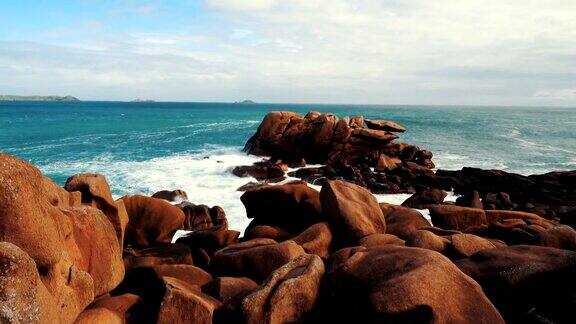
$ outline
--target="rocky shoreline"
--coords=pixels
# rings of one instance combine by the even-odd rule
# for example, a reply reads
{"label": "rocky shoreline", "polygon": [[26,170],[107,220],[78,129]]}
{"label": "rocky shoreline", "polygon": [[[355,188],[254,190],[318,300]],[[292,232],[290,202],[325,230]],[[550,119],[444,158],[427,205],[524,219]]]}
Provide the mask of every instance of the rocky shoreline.
{"label": "rocky shoreline", "polygon": [[[391,121],[350,118],[312,112],[304,116],[288,112],[272,112],[266,116],[255,135],[245,144],[247,153],[270,157],[254,165],[234,168],[235,175],[253,177],[261,181],[246,185],[241,200],[251,221],[242,238],[239,231],[229,229],[225,211],[217,206],[205,206],[194,200],[193,194],[168,188],[149,197],[137,195],[113,199],[105,176],[96,174],[80,174],[70,177],[64,187],[59,187],[29,163],[0,152],[0,323],[321,323],[573,323],[576,303],[576,187],[576,172],[554,172],[542,175],[524,176],[501,171],[466,168],[459,171],[434,170],[431,151],[394,141],[407,129]],[[413,195],[400,206],[377,202],[372,193],[409,193]],[[460,195],[455,204],[443,201],[448,190]],[[190,231],[171,244],[177,230]],[[277,185],[288,175],[302,179]],[[429,209],[430,223],[417,209]],[[308,186],[308,182],[322,187],[320,192]],[[306,167],[306,163],[323,164],[319,167]],[[300,168],[287,175],[290,167]]]}

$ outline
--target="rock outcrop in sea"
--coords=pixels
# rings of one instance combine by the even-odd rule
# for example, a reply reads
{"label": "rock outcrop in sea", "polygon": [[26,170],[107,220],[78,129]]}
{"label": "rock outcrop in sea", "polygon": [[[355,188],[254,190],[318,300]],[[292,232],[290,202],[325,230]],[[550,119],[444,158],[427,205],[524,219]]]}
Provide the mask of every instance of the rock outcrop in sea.
{"label": "rock outcrop in sea", "polygon": [[[573,220],[574,171],[526,177],[501,172],[473,169],[451,172],[432,171],[431,154],[412,146],[393,143],[388,131],[401,131],[401,126],[387,121],[353,122],[330,115],[304,116],[273,112],[246,147],[250,152],[273,153],[274,158],[255,166],[265,180],[271,175],[284,177],[288,163],[303,165],[303,160],[341,166],[330,174],[323,173],[319,192],[303,181],[275,184],[263,183],[246,187],[241,199],[251,223],[243,234],[229,228],[225,211],[218,206],[207,206],[193,199],[195,193],[167,188],[150,196],[132,195],[113,200],[105,175],[81,174],[72,176],[61,188],[28,162],[0,153],[0,323],[439,323],[573,323],[576,291],[576,233]],[[378,202],[371,191],[375,187],[358,183],[353,174],[339,174],[337,170],[372,169],[382,158],[395,160],[393,169],[378,171],[387,179],[392,177],[416,193],[401,206]],[[377,140],[366,138],[364,125],[380,127]],[[449,189],[463,194],[455,204],[443,201]],[[332,143],[337,129],[350,133],[347,140]],[[429,209],[431,221],[422,216],[420,208]],[[177,230],[189,231],[172,243]],[[245,166],[240,173],[251,174],[253,166]],[[404,168],[402,175],[389,173]],[[279,145],[288,145],[284,152]]]}

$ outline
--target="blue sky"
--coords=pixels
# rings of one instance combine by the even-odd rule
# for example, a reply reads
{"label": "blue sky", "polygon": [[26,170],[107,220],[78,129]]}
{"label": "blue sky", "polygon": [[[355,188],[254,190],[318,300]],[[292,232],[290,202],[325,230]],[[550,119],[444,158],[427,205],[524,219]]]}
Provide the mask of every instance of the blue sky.
{"label": "blue sky", "polygon": [[139,98],[172,101],[232,101],[251,99],[262,102],[514,105],[576,105],[576,0],[483,0],[403,0],[309,0],[101,1],[97,0],[53,1],[2,0],[0,4],[0,94],[40,94],[73,95],[88,100],[128,100]]}

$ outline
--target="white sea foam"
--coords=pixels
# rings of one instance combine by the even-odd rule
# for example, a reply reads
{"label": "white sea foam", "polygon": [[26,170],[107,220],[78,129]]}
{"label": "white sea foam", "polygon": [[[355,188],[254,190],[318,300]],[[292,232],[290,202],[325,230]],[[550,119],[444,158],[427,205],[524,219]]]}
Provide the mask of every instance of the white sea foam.
{"label": "white sea foam", "polygon": [[53,172],[73,174],[81,172],[92,172],[104,174],[117,198],[127,194],[139,194],[150,195],[159,190],[181,189],[186,191],[191,202],[198,204],[217,205],[223,207],[226,212],[231,228],[242,231],[250,223],[240,199],[242,192],[236,191],[237,187],[255,179],[235,177],[230,171],[236,165],[248,165],[260,160],[262,158],[246,155],[236,148],[210,150],[200,153],[170,156],[142,161],[114,161],[106,156],[93,161],[70,163],[57,163],[43,167],[43,171],[48,173]]}
{"label": "white sea foam", "polygon": [[[234,166],[251,164],[263,158],[247,155],[238,148],[212,148],[198,153],[184,154],[152,159],[143,161],[115,161],[111,155],[102,155],[97,160],[75,162],[71,163],[59,162],[41,167],[42,171],[48,174],[52,173],[67,174],[71,175],[82,172],[91,172],[105,175],[114,193],[116,199],[124,195],[142,194],[150,195],[159,190],[181,189],[186,191],[191,202],[196,204],[217,205],[223,207],[227,215],[231,229],[243,232],[250,220],[246,216],[246,211],[240,200],[241,193],[237,188],[251,181],[257,181],[252,178],[242,178],[234,176],[230,171]],[[384,202],[399,205],[408,198],[411,194],[376,194],[377,202]],[[454,201],[456,197],[450,192],[445,201]],[[428,210],[419,210],[428,220],[429,218]],[[284,181],[277,184],[281,184],[298,179],[289,177]],[[321,187],[317,185],[307,184],[319,192]],[[321,165],[309,165],[306,167],[318,167]],[[289,169],[293,171],[298,169]]]}

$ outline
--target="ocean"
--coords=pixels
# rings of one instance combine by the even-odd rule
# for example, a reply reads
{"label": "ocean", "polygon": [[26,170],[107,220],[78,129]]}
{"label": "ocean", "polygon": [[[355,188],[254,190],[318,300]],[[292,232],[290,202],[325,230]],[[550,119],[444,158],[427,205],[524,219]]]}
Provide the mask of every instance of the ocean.
{"label": "ocean", "polygon": [[[128,194],[150,194],[163,189],[184,189],[193,203],[222,206],[226,211],[232,228],[242,230],[248,224],[237,188],[251,179],[234,177],[229,171],[233,166],[250,164],[261,159],[241,153],[244,143],[254,133],[265,114],[273,110],[287,110],[305,113],[311,110],[334,113],[340,116],[363,115],[368,118],[378,118],[394,120],[409,129],[398,140],[429,149],[434,153],[434,161],[440,169],[459,169],[464,166],[501,169],[522,174],[542,173],[557,170],[576,170],[576,109],[538,107],[487,107],[362,105],[183,103],[73,102],[0,102],[0,151],[20,157],[33,163],[58,184],[63,185],[69,176],[82,172],[100,173],[106,176],[116,198]],[[378,197],[383,201],[401,202],[406,196]]]}

